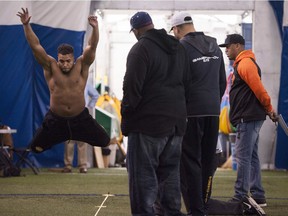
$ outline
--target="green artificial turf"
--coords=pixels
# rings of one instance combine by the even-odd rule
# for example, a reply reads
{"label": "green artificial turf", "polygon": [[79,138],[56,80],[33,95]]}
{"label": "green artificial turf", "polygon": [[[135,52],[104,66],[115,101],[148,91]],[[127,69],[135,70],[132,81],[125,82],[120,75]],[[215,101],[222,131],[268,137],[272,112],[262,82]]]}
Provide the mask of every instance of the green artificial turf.
{"label": "green artificial turf", "polygon": [[[79,174],[77,169],[73,169],[73,173],[64,174],[56,171],[50,171],[47,169],[41,169],[39,175],[34,175],[30,169],[23,169],[21,174],[26,176],[5,178],[0,178],[0,215],[7,216],[97,216],[126,216],[130,215],[127,172],[125,168],[120,168],[98,169],[94,168],[88,170],[88,174]],[[288,216],[288,172],[284,171],[262,171],[262,178],[263,185],[266,191],[267,201],[268,206],[263,208],[269,216]],[[214,180],[213,187],[212,197],[223,200],[228,200],[233,194],[233,187],[236,175],[236,172],[231,170],[217,170]],[[183,205],[183,212],[185,212]]]}

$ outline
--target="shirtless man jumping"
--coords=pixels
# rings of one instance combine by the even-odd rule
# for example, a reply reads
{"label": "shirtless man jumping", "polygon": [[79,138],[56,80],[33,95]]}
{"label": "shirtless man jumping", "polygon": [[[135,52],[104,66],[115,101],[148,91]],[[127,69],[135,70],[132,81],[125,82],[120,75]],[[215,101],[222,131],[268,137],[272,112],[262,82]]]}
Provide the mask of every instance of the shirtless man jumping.
{"label": "shirtless man jumping", "polygon": [[31,18],[27,8],[21,11],[17,13],[23,24],[24,32],[29,45],[30,46],[37,61],[43,68],[45,77],[50,93],[50,108],[45,116],[42,124],[38,129],[30,145],[32,151],[39,153],[44,151],[59,143],[69,140],[76,140],[85,142],[91,145],[104,147],[109,145],[110,139],[103,127],[96,122],[85,107],[84,91],[88,76],[88,71],[95,58],[95,53],[99,38],[99,33],[97,17],[92,15],[88,17],[88,21],[93,30],[87,45],[82,55],[74,61],[74,51],[72,46],[67,44],[61,44],[58,48],[58,62],[53,57],[49,56],[41,45],[38,38],[32,29],[30,23]]}

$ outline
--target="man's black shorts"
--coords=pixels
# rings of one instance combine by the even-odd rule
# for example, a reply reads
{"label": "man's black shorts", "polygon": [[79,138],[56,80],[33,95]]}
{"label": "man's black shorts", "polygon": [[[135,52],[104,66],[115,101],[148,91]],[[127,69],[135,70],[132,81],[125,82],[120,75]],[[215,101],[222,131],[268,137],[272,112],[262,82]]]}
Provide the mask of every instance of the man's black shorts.
{"label": "man's black shorts", "polygon": [[59,143],[69,140],[73,140],[82,141],[87,143],[93,146],[105,147],[109,145],[110,138],[103,127],[97,123],[95,119],[90,115],[88,110],[86,107],[79,115],[72,117],[62,117],[57,115],[50,110],[46,114],[42,124],[38,129],[30,145],[32,151],[37,152],[41,152],[46,150]]}

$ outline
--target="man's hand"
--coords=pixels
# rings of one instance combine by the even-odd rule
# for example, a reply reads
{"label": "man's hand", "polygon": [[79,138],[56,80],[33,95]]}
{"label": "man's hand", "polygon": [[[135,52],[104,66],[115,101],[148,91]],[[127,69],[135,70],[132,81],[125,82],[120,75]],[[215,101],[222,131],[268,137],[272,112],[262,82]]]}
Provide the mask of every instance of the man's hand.
{"label": "man's hand", "polygon": [[30,22],[31,16],[29,16],[29,13],[27,7],[26,10],[23,8],[22,7],[22,12],[18,12],[17,16],[19,16],[23,25],[26,25]]}
{"label": "man's hand", "polygon": [[98,25],[98,23],[97,16],[91,15],[88,17],[88,20],[89,24],[93,27],[97,27]]}
{"label": "man's hand", "polygon": [[270,112],[268,112],[268,115],[270,119],[274,122],[277,122],[279,117],[278,117],[277,113],[273,110]]}

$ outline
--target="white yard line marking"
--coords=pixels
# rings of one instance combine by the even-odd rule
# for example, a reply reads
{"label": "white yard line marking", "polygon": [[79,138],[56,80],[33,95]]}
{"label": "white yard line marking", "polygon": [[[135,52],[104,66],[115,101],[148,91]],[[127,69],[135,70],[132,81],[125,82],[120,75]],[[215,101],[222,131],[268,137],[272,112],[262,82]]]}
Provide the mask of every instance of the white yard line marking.
{"label": "white yard line marking", "polygon": [[[282,178],[280,179],[284,178],[288,178],[288,176],[264,176],[266,175],[262,176],[264,175],[260,176],[263,178],[275,179]],[[222,175],[224,176],[220,175],[217,175],[213,177],[213,179],[222,178],[235,178],[236,180],[236,176],[229,176],[231,175],[227,176],[229,175],[226,176]]]}
{"label": "white yard line marking", "polygon": [[115,195],[111,194],[107,193],[109,194],[104,194],[102,195],[106,197],[104,199],[100,206],[95,206],[99,208],[98,209],[94,216],[97,216],[101,209],[101,208],[105,208],[107,206],[103,206],[105,202],[108,198],[109,196],[113,196]]}

